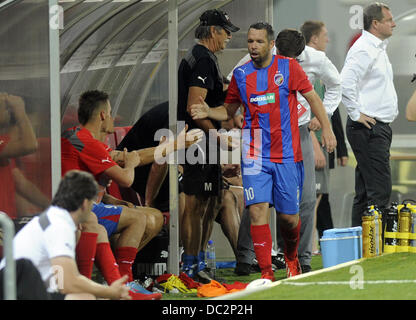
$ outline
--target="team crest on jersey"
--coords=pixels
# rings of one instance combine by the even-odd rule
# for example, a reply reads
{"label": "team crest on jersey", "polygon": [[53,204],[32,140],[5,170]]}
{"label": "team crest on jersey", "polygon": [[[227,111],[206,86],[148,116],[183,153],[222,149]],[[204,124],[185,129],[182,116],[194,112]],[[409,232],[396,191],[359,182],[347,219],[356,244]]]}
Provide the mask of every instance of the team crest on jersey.
{"label": "team crest on jersey", "polygon": [[276,85],[280,87],[284,82],[284,78],[283,74],[279,73],[276,73],[274,77],[274,81]]}

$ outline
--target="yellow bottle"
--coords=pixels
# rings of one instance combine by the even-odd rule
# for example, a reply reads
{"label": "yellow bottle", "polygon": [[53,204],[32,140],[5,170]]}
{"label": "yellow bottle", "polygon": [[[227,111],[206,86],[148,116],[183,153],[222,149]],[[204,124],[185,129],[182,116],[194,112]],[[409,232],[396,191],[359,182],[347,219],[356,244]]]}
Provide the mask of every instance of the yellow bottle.
{"label": "yellow bottle", "polygon": [[399,242],[399,246],[398,251],[401,252],[408,252],[409,244],[409,237],[411,221],[411,213],[410,209],[405,206],[403,206],[399,211],[399,234],[398,238],[400,239]]}
{"label": "yellow bottle", "polygon": [[365,258],[374,257],[376,254],[376,240],[375,219],[374,210],[371,210],[370,207],[364,213],[362,217],[362,225],[363,257]]}

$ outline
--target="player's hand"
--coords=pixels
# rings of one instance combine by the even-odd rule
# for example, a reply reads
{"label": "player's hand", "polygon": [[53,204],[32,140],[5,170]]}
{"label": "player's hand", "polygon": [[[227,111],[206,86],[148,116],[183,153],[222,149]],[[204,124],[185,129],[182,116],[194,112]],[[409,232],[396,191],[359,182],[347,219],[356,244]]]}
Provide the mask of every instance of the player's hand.
{"label": "player's hand", "polygon": [[193,120],[200,119],[204,119],[209,117],[209,109],[210,109],[208,105],[201,96],[197,99],[199,99],[199,103],[198,104],[194,104],[190,106],[190,113]]}
{"label": "player's hand", "polygon": [[123,153],[124,162],[124,166],[125,168],[130,167],[137,167],[140,163],[141,162],[139,154],[137,151],[133,151],[129,152],[128,153],[127,148],[124,148]]}
{"label": "player's hand", "polygon": [[185,148],[189,148],[192,145],[201,141],[203,140],[204,134],[203,130],[199,129],[193,129],[188,132],[186,132],[185,141]]}
{"label": "player's hand", "polygon": [[6,101],[8,106],[13,113],[17,118],[21,115],[24,115],[25,113],[25,105],[24,101],[21,97],[12,95],[7,95]]}
{"label": "player's hand", "polygon": [[129,288],[124,284],[127,280],[128,279],[127,275],[124,275],[123,277],[113,282],[110,286],[111,289],[113,294],[112,295],[111,299],[116,300],[131,300],[131,296],[129,294]]}
{"label": "player's hand", "polygon": [[241,129],[243,128],[244,118],[242,114],[238,114],[240,115],[235,115],[234,118],[234,123],[235,127]]}
{"label": "player's hand", "polygon": [[229,151],[233,151],[234,150],[240,146],[240,138],[234,137],[231,135],[223,133],[218,133],[218,137],[221,149]]}
{"label": "player's hand", "polygon": [[310,130],[315,131],[316,131],[321,129],[321,125],[319,121],[315,116],[314,118],[312,118],[309,124],[309,126],[308,126]]}
{"label": "player's hand", "polygon": [[364,114],[360,113],[360,116],[358,120],[356,121],[361,123],[369,129],[370,129],[376,124],[376,120],[375,119]]}
{"label": "player's hand", "polygon": [[222,165],[222,171],[223,177],[228,178],[234,177],[239,175],[240,173],[240,165],[238,164],[226,164]]}
{"label": "player's hand", "polygon": [[326,148],[326,149],[328,153],[332,153],[335,149],[337,144],[336,138],[331,128],[330,127],[328,128],[323,128],[322,131],[321,137],[322,147]]}
{"label": "player's hand", "polygon": [[342,157],[337,159],[337,165],[340,166],[344,167],[347,166],[348,162],[348,158],[349,160],[348,156],[344,156]]}
{"label": "player's hand", "polygon": [[200,129],[193,129],[188,132],[187,133],[188,127],[187,123],[184,128],[178,135],[176,140],[174,142],[174,146],[175,150],[179,150],[188,148],[192,145],[201,141],[204,135],[204,132]]}
{"label": "player's hand", "polygon": [[326,165],[326,158],[321,148],[317,148],[317,150],[314,150],[315,165],[315,169],[323,169]]}

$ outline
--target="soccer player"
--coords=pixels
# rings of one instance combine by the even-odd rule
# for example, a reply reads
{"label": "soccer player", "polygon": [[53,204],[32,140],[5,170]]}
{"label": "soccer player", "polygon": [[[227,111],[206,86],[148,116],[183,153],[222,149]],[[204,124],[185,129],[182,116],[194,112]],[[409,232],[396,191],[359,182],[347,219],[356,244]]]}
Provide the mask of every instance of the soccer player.
{"label": "soccer player", "polygon": [[269,225],[269,205],[273,205],[278,215],[278,219],[285,244],[285,259],[288,277],[300,274],[301,270],[297,254],[299,239],[300,222],[298,213],[303,181],[303,167],[298,124],[296,93],[301,93],[316,112],[316,116],[322,125],[322,142],[330,153],[337,144],[321,101],[313,89],[305,73],[295,59],[270,54],[274,44],[274,31],[268,23],[256,23],[250,26],[248,33],[248,49],[251,57],[251,61],[235,69],[224,106],[209,108],[200,98],[200,103],[191,106],[191,113],[194,118],[203,118],[207,117],[219,120],[229,119],[242,103],[245,108],[243,130],[242,172],[245,195],[245,204],[249,209],[251,224],[251,232],[254,248],[263,278],[274,280],[271,259],[272,240]]}
{"label": "soccer player", "polygon": [[[132,152],[122,151],[113,151],[100,141],[102,133],[112,132],[114,125],[107,93],[94,90],[83,93],[79,101],[78,116],[81,125],[67,130],[63,133],[61,141],[62,161],[62,174],[74,168],[92,173],[99,184],[101,193],[92,210],[97,217],[99,224],[105,227],[109,239],[114,234],[119,234],[115,247],[114,254],[121,275],[128,275],[129,285],[137,287],[133,281],[132,266],[136,257],[138,249],[144,240],[148,213],[160,221],[156,227],[157,231],[151,233],[155,235],[160,231],[163,225],[163,217],[160,211],[154,208],[144,207],[131,208],[101,201],[113,198],[107,196],[105,189],[110,179],[123,187],[130,187],[134,179],[134,170],[137,165],[150,163],[155,159],[156,148],[148,148]],[[82,232],[79,245],[82,255],[86,257],[90,251],[93,259],[96,236]],[[164,145],[166,152],[177,147],[176,141],[172,141]],[[108,245],[106,257],[111,258]],[[118,165],[115,160],[123,162],[123,167]],[[92,260],[84,258],[85,264]],[[163,155],[163,151],[157,154]],[[185,130],[181,133],[185,135]]]}
{"label": "soccer player", "polygon": [[[77,227],[88,219],[95,198],[98,192],[98,185],[91,174],[76,170],[68,172],[63,178],[49,208],[24,226],[15,237],[13,243],[13,254],[18,263],[20,259],[28,259],[38,271],[45,286],[34,279],[27,279],[23,282],[19,279],[25,279],[25,274],[17,278],[17,287],[20,294],[28,290],[40,292],[47,290],[46,298],[51,300],[100,298],[115,299],[130,299],[128,288],[123,283],[127,280],[127,275],[115,281],[109,286],[100,285],[81,275],[78,270],[75,260],[76,233]],[[57,281],[53,282],[54,276]],[[32,287],[35,283],[37,288]],[[4,266],[4,259],[1,266]]]}

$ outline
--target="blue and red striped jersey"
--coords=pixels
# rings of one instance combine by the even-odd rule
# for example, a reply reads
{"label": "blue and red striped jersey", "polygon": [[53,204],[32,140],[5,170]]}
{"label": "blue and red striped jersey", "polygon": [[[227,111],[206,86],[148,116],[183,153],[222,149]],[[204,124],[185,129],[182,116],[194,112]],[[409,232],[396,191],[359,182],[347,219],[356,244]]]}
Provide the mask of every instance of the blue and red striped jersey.
{"label": "blue and red striped jersey", "polygon": [[310,92],[313,88],[302,68],[296,60],[278,55],[273,55],[272,61],[268,67],[257,69],[251,61],[235,69],[228,91],[225,103],[231,104],[240,103],[244,105],[244,119],[242,136],[243,140],[243,158],[248,159],[262,159],[277,163],[298,162],[302,160],[302,155],[298,125],[297,92],[304,93]]}

